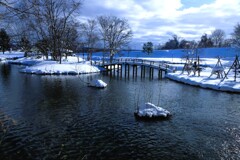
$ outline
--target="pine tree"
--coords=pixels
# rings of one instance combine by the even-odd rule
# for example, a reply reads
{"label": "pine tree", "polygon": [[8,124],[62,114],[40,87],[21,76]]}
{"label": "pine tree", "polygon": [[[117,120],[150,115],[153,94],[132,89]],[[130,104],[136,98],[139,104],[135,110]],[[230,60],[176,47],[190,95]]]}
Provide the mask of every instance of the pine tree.
{"label": "pine tree", "polygon": [[148,43],[144,43],[143,48],[143,52],[148,54],[148,55],[153,52],[153,43],[151,42],[146,42]]}
{"label": "pine tree", "polygon": [[6,31],[4,30],[6,29],[1,29],[0,32],[0,49],[1,49],[3,53],[3,55],[5,51],[10,49],[10,39]]}

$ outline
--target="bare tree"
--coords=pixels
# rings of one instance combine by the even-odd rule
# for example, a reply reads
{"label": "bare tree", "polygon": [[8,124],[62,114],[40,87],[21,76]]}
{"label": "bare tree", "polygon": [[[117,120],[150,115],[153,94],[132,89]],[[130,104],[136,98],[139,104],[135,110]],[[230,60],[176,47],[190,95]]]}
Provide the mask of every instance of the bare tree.
{"label": "bare tree", "polygon": [[234,32],[232,34],[232,43],[235,47],[239,48],[240,46],[240,24],[238,23],[234,28]]}
{"label": "bare tree", "polygon": [[87,22],[82,24],[81,27],[82,32],[84,36],[83,39],[84,37],[85,44],[88,49],[89,56],[89,60],[93,59],[92,58],[92,54],[94,51],[94,50],[97,46],[97,44],[99,40],[98,28],[97,28],[98,26],[97,21],[93,19],[91,21],[90,18]]}
{"label": "bare tree", "polygon": [[113,16],[101,16],[97,18],[100,26],[100,31],[101,37],[104,43],[104,46],[109,50],[110,54],[110,62],[112,62],[114,54],[117,53],[117,50],[123,48],[121,47],[127,46],[131,39],[133,35],[132,31],[126,19],[121,19],[117,17]]}
{"label": "bare tree", "polygon": [[7,19],[4,17],[10,13],[9,10],[13,10],[14,9],[13,5],[17,2],[15,1],[5,0],[1,0],[0,3],[0,12],[1,10],[0,15],[0,20]]}
{"label": "bare tree", "polygon": [[62,52],[66,49],[65,47],[69,46],[69,39],[65,39],[69,37],[69,32],[70,28],[76,24],[75,22],[74,15],[77,14],[79,9],[81,5],[81,0],[21,0],[18,5],[18,10],[24,11],[26,12],[21,12],[20,16],[18,16],[22,21],[24,23],[28,26],[28,31],[33,33],[31,40],[35,40],[37,42],[43,40],[48,40],[48,47],[51,52],[53,59],[61,61]]}
{"label": "bare tree", "polygon": [[232,39],[225,39],[222,46],[225,47],[231,47],[231,45],[233,41]]}
{"label": "bare tree", "polygon": [[225,36],[225,32],[224,31],[220,29],[217,29],[213,31],[210,37],[212,41],[214,46],[217,47],[221,47],[223,45]]}
{"label": "bare tree", "polygon": [[77,50],[78,42],[78,30],[77,32],[78,25],[76,22],[75,24],[71,24],[73,25],[67,27],[66,30],[66,32],[62,35],[64,35],[63,40],[63,44],[62,42],[64,49],[65,47],[66,54],[65,52],[66,56],[66,59],[69,52],[70,54],[73,51]]}

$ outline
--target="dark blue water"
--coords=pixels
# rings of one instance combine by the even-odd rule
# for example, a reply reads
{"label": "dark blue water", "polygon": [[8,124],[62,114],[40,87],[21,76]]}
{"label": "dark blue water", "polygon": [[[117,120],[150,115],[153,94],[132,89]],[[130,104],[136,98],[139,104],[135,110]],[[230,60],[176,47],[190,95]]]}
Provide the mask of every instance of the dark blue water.
{"label": "dark blue water", "polygon": [[[42,76],[22,74],[18,72],[19,66],[0,65],[0,159],[103,159],[200,159],[240,159],[240,100],[238,94],[232,94],[193,87],[171,81],[166,79],[160,80],[157,79],[149,80],[149,78],[142,79],[138,78],[121,79],[117,77],[111,79],[107,76],[98,75],[64,76]],[[139,102],[150,101],[170,111],[173,115],[170,120],[152,122],[138,121],[134,118],[133,114],[137,100],[139,96]],[[108,87],[100,90],[87,87],[84,82],[88,82],[91,78],[100,78],[108,83]]]}

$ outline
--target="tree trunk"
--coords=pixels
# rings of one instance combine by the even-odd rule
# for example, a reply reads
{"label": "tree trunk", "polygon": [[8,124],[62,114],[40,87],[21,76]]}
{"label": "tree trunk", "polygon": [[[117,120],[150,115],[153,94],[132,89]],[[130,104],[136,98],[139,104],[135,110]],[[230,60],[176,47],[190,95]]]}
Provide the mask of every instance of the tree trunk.
{"label": "tree trunk", "polygon": [[114,62],[113,61],[113,54],[111,54],[110,57],[110,63]]}
{"label": "tree trunk", "polygon": [[60,59],[60,65],[62,62],[62,55],[60,50],[58,51]]}
{"label": "tree trunk", "polygon": [[29,52],[25,51],[24,56],[25,57],[27,57],[27,53]]}
{"label": "tree trunk", "polygon": [[92,66],[92,51],[90,51],[89,56],[90,63]]}
{"label": "tree trunk", "polygon": [[113,61],[114,51],[112,49],[110,52],[110,63],[114,62]]}

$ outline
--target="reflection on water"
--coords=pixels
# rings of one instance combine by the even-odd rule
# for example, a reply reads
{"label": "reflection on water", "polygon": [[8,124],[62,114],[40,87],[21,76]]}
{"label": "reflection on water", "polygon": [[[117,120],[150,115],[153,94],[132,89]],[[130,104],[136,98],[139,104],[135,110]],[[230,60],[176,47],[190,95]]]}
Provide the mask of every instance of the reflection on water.
{"label": "reflection on water", "polygon": [[[14,66],[3,72],[3,68],[8,66],[1,66],[0,87],[0,159],[238,159],[240,156],[240,129],[239,124],[240,118],[239,95],[219,92],[189,86],[173,82],[166,79],[160,80],[139,79],[111,78],[97,74],[93,76],[88,75],[72,76],[42,76],[22,74],[18,73],[18,66]],[[137,99],[139,99],[139,103],[149,100],[165,108],[173,113],[172,119],[168,121],[150,122],[137,121],[133,115]],[[87,82],[92,78],[100,78],[108,83],[108,87],[100,90],[93,88],[87,87],[85,82]]]}

